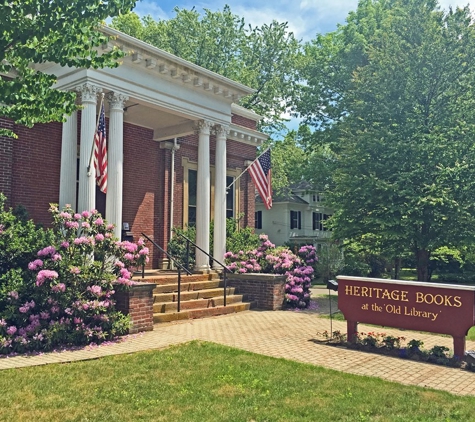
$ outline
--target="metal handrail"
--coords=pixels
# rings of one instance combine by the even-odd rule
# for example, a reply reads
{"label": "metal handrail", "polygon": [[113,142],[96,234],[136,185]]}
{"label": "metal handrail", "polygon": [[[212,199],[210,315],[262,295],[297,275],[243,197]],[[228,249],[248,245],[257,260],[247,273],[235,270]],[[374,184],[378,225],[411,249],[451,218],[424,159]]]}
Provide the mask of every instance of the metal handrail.
{"label": "metal handrail", "polygon": [[186,240],[187,244],[186,251],[187,249],[186,262],[185,264],[188,268],[189,252],[190,243],[191,244],[202,252],[206,255],[213,261],[215,262],[223,268],[223,282],[224,286],[223,293],[223,303],[226,308],[227,304],[227,283],[226,272],[232,273],[225,265],[216,259],[190,239],[181,233],[177,232],[176,231],[176,235],[180,236]]}
{"label": "metal handrail", "polygon": [[[161,247],[154,241],[148,236],[143,233],[140,234],[144,237],[149,241],[163,253],[177,266],[178,276],[178,287],[177,308],[177,312],[180,312],[181,300],[181,270],[183,270],[189,275],[193,274],[187,269],[180,262]],[[142,278],[144,278],[144,263],[142,266]]]}

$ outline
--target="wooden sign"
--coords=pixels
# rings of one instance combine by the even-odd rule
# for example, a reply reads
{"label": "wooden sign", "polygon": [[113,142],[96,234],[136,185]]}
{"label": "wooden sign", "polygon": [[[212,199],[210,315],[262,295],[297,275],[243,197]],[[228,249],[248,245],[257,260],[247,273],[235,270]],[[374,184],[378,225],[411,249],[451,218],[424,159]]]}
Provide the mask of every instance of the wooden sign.
{"label": "wooden sign", "polygon": [[463,358],[465,354],[465,337],[469,329],[475,325],[475,287],[445,284],[416,282],[409,281],[367,278],[347,276],[337,276],[338,284],[338,306],[347,321],[347,329],[348,341],[354,341],[358,322],[367,323],[390,327],[445,334],[451,335],[454,340],[454,355]]}

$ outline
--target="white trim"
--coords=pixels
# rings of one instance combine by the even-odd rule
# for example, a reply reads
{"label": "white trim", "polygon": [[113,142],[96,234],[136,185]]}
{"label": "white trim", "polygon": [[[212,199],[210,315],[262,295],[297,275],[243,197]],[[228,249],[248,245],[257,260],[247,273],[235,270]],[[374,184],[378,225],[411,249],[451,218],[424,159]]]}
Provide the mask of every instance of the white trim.
{"label": "white trim", "polygon": [[410,281],[387,279],[372,278],[362,277],[348,276],[340,275],[335,277],[338,279],[354,281],[369,282],[389,284],[393,284],[404,285],[429,287],[434,288],[448,288],[458,290],[462,290],[475,291],[475,286],[463,286],[448,284],[430,283],[426,282]]}

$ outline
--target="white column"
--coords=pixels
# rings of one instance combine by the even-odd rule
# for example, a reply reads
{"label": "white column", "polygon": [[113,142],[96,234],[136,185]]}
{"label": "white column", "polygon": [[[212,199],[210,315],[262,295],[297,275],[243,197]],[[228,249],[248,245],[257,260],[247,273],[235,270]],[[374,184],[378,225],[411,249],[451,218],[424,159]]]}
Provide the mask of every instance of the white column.
{"label": "white column", "polygon": [[77,211],[81,212],[85,210],[91,210],[95,208],[95,201],[96,189],[95,174],[93,161],[88,174],[87,168],[89,164],[94,137],[96,124],[96,116],[97,94],[103,90],[94,84],[86,83],[77,88],[81,95],[81,100],[83,107],[81,116],[80,150],[79,189],[78,204]]}
{"label": "white column", "polygon": [[[229,132],[229,127],[220,125],[216,127],[216,140],[215,163],[214,215],[214,226],[213,257],[218,261],[223,262],[226,245],[226,139]],[[213,269],[221,269],[220,265],[213,261]]]}
{"label": "white column", "polygon": [[70,204],[73,210],[76,210],[76,193],[77,183],[76,179],[77,175],[77,113],[76,111],[71,114],[63,124],[62,129],[62,141],[61,156],[60,179],[59,206],[62,209],[66,204]]}
{"label": "white column", "polygon": [[[198,122],[197,129],[199,137],[198,154],[197,189],[196,226],[196,244],[209,254],[210,204],[210,153],[209,149],[210,141],[210,130],[213,123],[203,120]],[[195,270],[200,271],[209,271],[209,258],[204,253],[197,249],[196,256]]]}
{"label": "white column", "polygon": [[121,235],[122,225],[123,184],[123,112],[124,104],[129,98],[121,93],[111,92],[106,96],[110,106],[108,146],[108,182],[106,198],[106,218],[108,222],[115,225],[114,235],[120,239]]}

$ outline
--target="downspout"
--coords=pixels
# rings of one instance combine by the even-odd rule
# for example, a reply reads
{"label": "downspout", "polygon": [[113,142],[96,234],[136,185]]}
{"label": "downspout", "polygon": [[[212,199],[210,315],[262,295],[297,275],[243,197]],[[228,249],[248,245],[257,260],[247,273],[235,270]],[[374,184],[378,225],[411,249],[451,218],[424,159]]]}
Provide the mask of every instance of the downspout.
{"label": "downspout", "polygon": [[177,138],[174,138],[173,143],[171,150],[171,165],[170,174],[171,172],[170,181],[170,210],[169,219],[170,223],[169,228],[169,242],[173,237],[173,221],[174,199],[174,190],[175,168],[175,151],[179,149],[178,143],[177,142]]}

